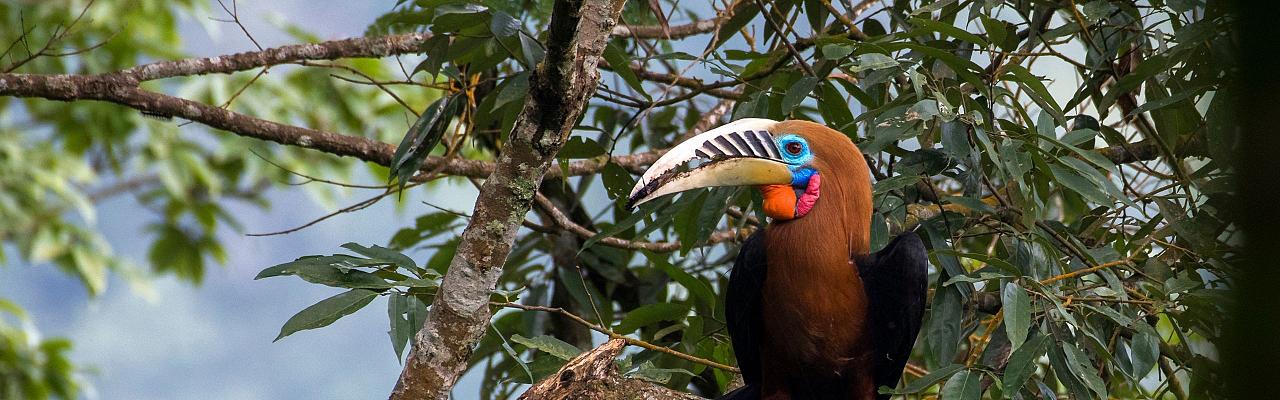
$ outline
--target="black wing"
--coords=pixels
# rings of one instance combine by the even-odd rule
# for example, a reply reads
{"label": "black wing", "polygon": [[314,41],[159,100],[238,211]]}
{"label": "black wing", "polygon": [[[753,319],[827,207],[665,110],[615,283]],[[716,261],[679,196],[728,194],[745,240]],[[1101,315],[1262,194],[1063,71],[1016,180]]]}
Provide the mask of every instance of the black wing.
{"label": "black wing", "polygon": [[[927,278],[928,258],[926,249],[920,238],[913,232],[907,232],[893,239],[884,249],[856,262],[869,302],[870,325],[872,329],[876,361],[873,367],[874,381],[877,388],[881,386],[896,387],[915,342],[920,329],[926,301],[928,283]],[[887,400],[890,395],[877,395],[878,399]]]}
{"label": "black wing", "polygon": [[726,321],[735,354],[746,385],[757,384],[762,380],[759,347],[763,330],[761,311],[762,288],[767,269],[763,229],[759,230],[748,238],[741,247],[730,276],[729,284],[726,291]]}

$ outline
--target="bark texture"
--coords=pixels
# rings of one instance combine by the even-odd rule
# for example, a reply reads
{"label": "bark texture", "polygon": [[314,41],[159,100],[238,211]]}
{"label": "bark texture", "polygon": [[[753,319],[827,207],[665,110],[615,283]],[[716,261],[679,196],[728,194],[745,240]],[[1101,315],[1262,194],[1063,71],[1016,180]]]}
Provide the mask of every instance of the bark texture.
{"label": "bark texture", "polygon": [[[349,135],[274,122],[211,105],[147,90],[139,87],[139,80],[127,72],[95,75],[0,74],[0,96],[35,98],[72,102],[94,100],[114,103],[153,115],[181,118],[247,137],[354,158],[387,166],[396,150],[394,145],[359,136]],[[436,171],[448,175],[483,178],[495,172],[496,163],[487,161],[429,156],[423,163],[422,171]],[[611,161],[638,174],[661,155],[662,151],[650,151],[611,157]],[[593,174],[600,171],[608,162],[602,158],[578,160],[568,163],[568,173],[572,176]],[[546,173],[550,176],[559,176],[563,173],[559,167],[549,167]],[[182,65],[203,63],[198,58],[174,63]],[[154,72],[154,74],[166,74],[170,72]]]}
{"label": "bark texture", "polygon": [[555,373],[530,388],[519,399],[524,400],[595,399],[603,400],[626,399],[652,399],[703,400],[703,398],[686,393],[675,391],[653,383],[619,376],[614,361],[627,343],[622,339],[613,339],[598,347],[575,358]]}
{"label": "bark texture", "polygon": [[531,77],[529,94],[493,172],[481,188],[472,216],[432,306],[430,316],[415,338],[403,371],[391,395],[392,399],[446,399],[452,387],[465,369],[474,345],[485,334],[491,315],[488,300],[500,277],[516,233],[531,205],[541,181],[593,95],[599,79],[598,65],[612,29],[616,23],[625,0],[556,1],[548,33],[546,57],[536,67]]}

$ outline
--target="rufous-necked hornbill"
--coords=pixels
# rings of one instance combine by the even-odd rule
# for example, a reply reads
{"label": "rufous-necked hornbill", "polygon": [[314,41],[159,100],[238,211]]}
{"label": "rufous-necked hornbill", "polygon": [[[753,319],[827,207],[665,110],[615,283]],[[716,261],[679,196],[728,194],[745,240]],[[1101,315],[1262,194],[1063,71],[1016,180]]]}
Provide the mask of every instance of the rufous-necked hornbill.
{"label": "rufous-necked hornbill", "polygon": [[805,399],[873,399],[889,397],[876,394],[879,386],[896,386],[920,328],[927,290],[927,253],[921,240],[911,231],[896,237],[880,252],[870,253],[870,226],[873,204],[869,169],[858,149],[844,134],[814,122],[742,119],[699,134],[669,150],[645,172],[629,197],[632,207],[666,194],[707,187],[753,185],[763,193],[763,209],[773,222],[744,241],[733,268],[725,299],[728,329],[745,384],[726,398]]}

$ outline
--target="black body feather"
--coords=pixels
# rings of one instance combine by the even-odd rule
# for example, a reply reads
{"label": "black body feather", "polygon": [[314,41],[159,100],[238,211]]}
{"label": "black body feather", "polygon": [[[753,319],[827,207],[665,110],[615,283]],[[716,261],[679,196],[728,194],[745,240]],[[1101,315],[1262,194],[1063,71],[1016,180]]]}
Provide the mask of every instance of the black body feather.
{"label": "black body feather", "polygon": [[[867,318],[872,334],[871,342],[875,359],[871,373],[876,387],[884,386],[895,387],[909,358],[921,325],[927,293],[927,252],[922,241],[915,233],[907,232],[895,238],[881,251],[855,259],[869,302]],[[764,232],[760,231],[748,238],[741,248],[731,273],[726,295],[726,315],[728,328],[745,386],[727,394],[721,398],[739,400],[760,398],[761,370],[760,344],[764,317],[761,312],[762,287],[767,277],[767,265]],[[791,394],[798,399],[807,394],[803,387]],[[824,393],[820,398],[837,397],[839,393]],[[877,395],[877,399],[888,399],[890,395]]]}
{"label": "black body feather", "polygon": [[[874,365],[874,381],[877,388],[881,386],[896,387],[920,330],[927,296],[928,282],[927,276],[928,260],[927,250],[919,237],[913,232],[907,232],[893,239],[884,249],[865,258],[855,260],[869,300],[868,315],[870,322],[873,344],[877,360]],[[876,399],[887,400],[891,396],[886,394],[878,394]]]}

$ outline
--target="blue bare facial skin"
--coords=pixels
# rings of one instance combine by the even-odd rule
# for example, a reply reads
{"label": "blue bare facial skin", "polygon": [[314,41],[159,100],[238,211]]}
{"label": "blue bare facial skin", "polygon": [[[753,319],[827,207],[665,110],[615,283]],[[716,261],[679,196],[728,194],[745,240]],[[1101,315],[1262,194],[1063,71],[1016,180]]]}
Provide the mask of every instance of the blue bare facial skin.
{"label": "blue bare facial skin", "polygon": [[817,171],[810,167],[802,167],[794,170],[793,169],[791,186],[798,188],[803,188],[807,186],[811,177],[817,173]]}
{"label": "blue bare facial skin", "polygon": [[810,179],[817,172],[810,164],[813,159],[813,155],[806,140],[798,135],[792,134],[788,134],[782,136],[777,139],[777,143],[784,162],[788,163],[788,167],[792,172],[792,180],[791,185],[796,188],[803,188],[807,186]]}

